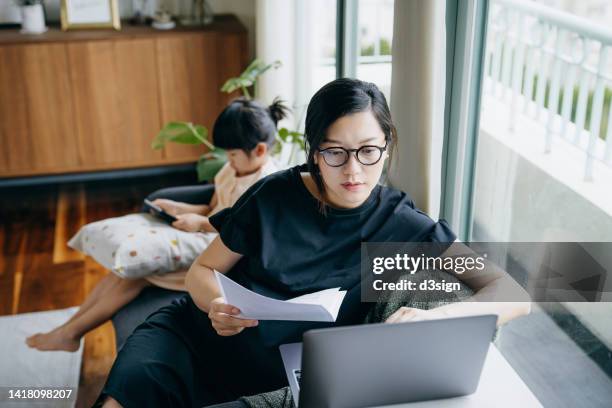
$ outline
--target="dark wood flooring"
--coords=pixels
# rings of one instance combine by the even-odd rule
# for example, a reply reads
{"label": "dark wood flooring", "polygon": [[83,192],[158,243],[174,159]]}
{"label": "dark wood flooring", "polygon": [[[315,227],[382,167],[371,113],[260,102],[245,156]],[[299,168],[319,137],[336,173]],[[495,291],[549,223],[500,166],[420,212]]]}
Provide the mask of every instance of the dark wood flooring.
{"label": "dark wood flooring", "polygon": [[[85,297],[108,271],[89,258],[67,247],[66,242],[86,223],[139,211],[143,198],[156,189],[169,186],[195,184],[195,173],[181,174],[90,182],[0,189],[0,315],[11,315],[21,313],[52,310],[80,305]],[[114,335],[112,324],[108,323],[86,335],[84,354],[77,403],[77,407],[90,407],[102,387],[115,356]]]}

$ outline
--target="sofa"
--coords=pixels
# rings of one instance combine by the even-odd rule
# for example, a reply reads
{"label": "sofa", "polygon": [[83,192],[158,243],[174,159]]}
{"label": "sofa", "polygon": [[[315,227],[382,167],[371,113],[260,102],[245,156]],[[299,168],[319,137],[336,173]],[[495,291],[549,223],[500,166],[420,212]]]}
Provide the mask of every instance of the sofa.
{"label": "sofa", "polygon": [[[125,341],[138,325],[144,321],[148,316],[162,307],[168,305],[175,299],[183,296],[186,292],[173,291],[156,287],[147,287],[137,297],[114,315],[111,320],[115,330],[115,336],[117,351],[121,348]],[[149,195],[146,199],[153,200],[160,198],[165,198],[193,204],[205,204],[209,203],[214,192],[214,185],[210,184],[187,186],[166,188],[158,190]]]}

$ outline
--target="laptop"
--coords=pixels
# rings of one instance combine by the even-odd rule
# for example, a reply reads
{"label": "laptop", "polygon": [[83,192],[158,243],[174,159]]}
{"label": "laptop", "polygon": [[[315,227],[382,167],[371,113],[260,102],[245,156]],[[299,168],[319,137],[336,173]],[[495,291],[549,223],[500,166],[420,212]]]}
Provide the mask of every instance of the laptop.
{"label": "laptop", "polygon": [[295,404],[301,408],[351,408],[376,406],[454,397],[471,394],[476,390],[490,343],[493,338],[497,319],[496,315],[480,315],[466,317],[391,324],[384,323],[311,330],[304,334],[302,343],[285,344],[279,347]]}

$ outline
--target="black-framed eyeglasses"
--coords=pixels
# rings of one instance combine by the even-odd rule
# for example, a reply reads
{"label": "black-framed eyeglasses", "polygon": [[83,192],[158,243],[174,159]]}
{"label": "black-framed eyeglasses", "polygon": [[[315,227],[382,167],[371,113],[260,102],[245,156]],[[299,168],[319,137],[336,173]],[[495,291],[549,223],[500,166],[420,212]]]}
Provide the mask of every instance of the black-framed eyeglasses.
{"label": "black-framed eyeglasses", "polygon": [[322,156],[327,165],[334,167],[338,167],[342,166],[348,162],[350,153],[354,152],[356,157],[357,161],[363,165],[373,165],[379,162],[382,157],[384,151],[386,151],[388,142],[385,142],[384,147],[369,145],[364,145],[357,149],[346,149],[342,147],[332,147],[324,149],[317,149]]}

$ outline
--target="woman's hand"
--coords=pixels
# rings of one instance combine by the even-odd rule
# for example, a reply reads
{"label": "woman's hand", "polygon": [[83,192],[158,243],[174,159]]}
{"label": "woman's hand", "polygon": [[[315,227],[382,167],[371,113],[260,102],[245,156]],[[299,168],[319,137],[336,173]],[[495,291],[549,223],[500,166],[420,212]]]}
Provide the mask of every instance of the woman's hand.
{"label": "woman's hand", "polygon": [[385,323],[394,323],[411,322],[438,319],[449,318],[444,312],[438,311],[435,309],[425,310],[416,308],[404,307],[399,308],[399,309],[386,319]]}
{"label": "woman's hand", "polygon": [[205,206],[206,205],[197,205],[180,202],[168,199],[156,199],[152,203],[160,207],[167,213],[175,216],[183,214],[192,213],[200,213]]}
{"label": "woman's hand", "polygon": [[230,336],[238,334],[248,327],[253,327],[259,325],[257,320],[240,319],[232,316],[240,313],[239,309],[234,306],[226,304],[222,297],[219,297],[212,300],[208,309],[209,310],[208,315],[214,328],[218,335],[223,336]]}
{"label": "woman's hand", "polygon": [[188,232],[199,232],[204,230],[204,226],[208,223],[208,218],[204,216],[192,213],[182,214],[176,215],[177,221],[173,222],[172,226],[178,229]]}

